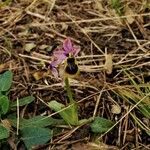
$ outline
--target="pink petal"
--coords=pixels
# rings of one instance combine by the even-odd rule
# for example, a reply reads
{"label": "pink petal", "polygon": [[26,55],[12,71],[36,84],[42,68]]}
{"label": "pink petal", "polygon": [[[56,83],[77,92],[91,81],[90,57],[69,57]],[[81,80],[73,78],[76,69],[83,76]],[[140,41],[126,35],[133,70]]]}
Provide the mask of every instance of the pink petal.
{"label": "pink petal", "polygon": [[72,43],[70,38],[67,38],[63,43],[63,47],[65,51],[67,54],[71,52],[73,48]]}
{"label": "pink petal", "polygon": [[50,64],[51,68],[56,67],[57,67],[58,63],[57,61],[52,61]]}
{"label": "pink petal", "polygon": [[50,65],[53,67],[56,67],[63,62],[66,58],[66,56],[64,55],[62,55],[58,57],[52,61]]}
{"label": "pink petal", "polygon": [[54,57],[60,57],[58,56],[64,54],[64,50],[62,49],[58,49],[54,51],[53,54]]}
{"label": "pink petal", "polygon": [[65,54],[61,54],[63,55],[59,55],[58,59],[61,61],[65,60],[67,57]]}
{"label": "pink petal", "polygon": [[58,78],[58,72],[56,68],[52,68],[52,71],[51,69],[53,76],[54,74],[54,77]]}
{"label": "pink petal", "polygon": [[56,51],[53,53],[54,58],[52,59],[54,59],[53,64],[54,62],[54,66],[56,66],[61,63],[65,60],[67,56],[65,55],[64,51],[60,50]]}
{"label": "pink petal", "polygon": [[72,54],[73,52],[73,56],[75,56],[75,58],[80,51],[80,47],[78,46],[74,46],[73,49]]}

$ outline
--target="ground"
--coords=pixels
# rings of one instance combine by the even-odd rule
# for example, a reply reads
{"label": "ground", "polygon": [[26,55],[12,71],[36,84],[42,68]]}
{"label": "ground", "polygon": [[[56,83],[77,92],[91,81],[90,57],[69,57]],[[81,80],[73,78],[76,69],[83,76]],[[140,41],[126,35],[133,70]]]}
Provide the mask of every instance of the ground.
{"label": "ground", "polygon": [[[119,1],[111,0],[46,0],[41,1],[37,0],[8,0],[4,1],[0,1],[0,74],[10,69],[13,73],[13,82],[10,93],[10,97],[11,101],[21,98],[25,96],[32,95],[36,97],[35,102],[20,108],[20,118],[31,118],[37,115],[52,115],[54,112],[46,104],[54,99],[61,103],[66,104],[67,97],[62,78],[56,79],[51,72],[49,65],[53,57],[53,53],[57,47],[61,46],[64,40],[69,37],[75,45],[80,46],[80,51],[76,59],[80,70],[80,74],[76,78],[71,80],[71,87],[78,105],[78,114],[80,119],[86,119],[98,116],[103,117],[116,122],[115,126],[110,132],[101,134],[93,134],[88,123],[82,126],[73,127],[65,126],[61,132],[53,137],[53,139],[48,143],[35,149],[71,149],[75,150],[82,149],[98,149],[139,149],[143,150],[150,149],[150,138],[147,133],[150,135],[150,118],[142,114],[137,107],[141,101],[145,101],[145,105],[150,105],[150,96],[145,94],[147,89],[150,91],[150,35],[150,5],[148,0],[134,0],[130,1],[126,0]],[[115,105],[121,111],[117,113],[113,112],[112,108]],[[24,144],[20,143],[17,149],[24,149]],[[144,128],[141,128],[139,119],[144,123]],[[148,100],[141,100],[145,95]],[[57,113],[54,118],[60,117]],[[150,108],[148,115],[150,117]],[[137,89],[141,89],[140,93]]]}

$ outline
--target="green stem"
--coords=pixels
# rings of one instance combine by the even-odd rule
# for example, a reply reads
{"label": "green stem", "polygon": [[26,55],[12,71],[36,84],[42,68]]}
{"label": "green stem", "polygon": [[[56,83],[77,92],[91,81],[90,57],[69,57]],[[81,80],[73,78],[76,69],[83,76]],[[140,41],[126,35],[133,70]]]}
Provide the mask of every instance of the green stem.
{"label": "green stem", "polygon": [[66,76],[65,81],[65,85],[68,97],[71,104],[75,102],[73,99],[72,93],[71,90],[69,82],[69,80]]}
{"label": "green stem", "polygon": [[67,95],[69,99],[69,106],[71,104],[72,105],[70,109],[69,108],[70,113],[69,116],[71,117],[68,122],[69,122],[73,125],[78,125],[79,123],[78,116],[77,105],[76,101],[74,101],[71,89],[69,82],[69,79],[67,78],[65,78],[65,86],[67,93]]}

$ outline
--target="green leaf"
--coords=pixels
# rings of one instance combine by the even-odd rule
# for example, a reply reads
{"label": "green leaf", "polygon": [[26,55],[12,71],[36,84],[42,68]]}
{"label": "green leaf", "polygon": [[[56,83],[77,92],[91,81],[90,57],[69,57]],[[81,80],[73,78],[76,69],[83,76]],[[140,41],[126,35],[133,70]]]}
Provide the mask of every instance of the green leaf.
{"label": "green leaf", "polygon": [[13,75],[11,71],[7,71],[1,75],[0,76],[0,91],[8,91],[10,89],[12,82]]}
{"label": "green leaf", "polygon": [[146,130],[146,132],[148,135],[149,137],[150,135],[150,130]]}
{"label": "green leaf", "polygon": [[114,124],[112,121],[101,117],[96,117],[94,121],[92,122],[90,126],[91,126],[92,131],[95,133],[103,133],[109,130]]}
{"label": "green leaf", "polygon": [[4,139],[9,137],[9,130],[3,126],[1,124],[0,127],[0,140]]}
{"label": "green leaf", "polygon": [[9,101],[7,96],[3,95],[1,95],[0,98],[0,114],[6,114],[9,108]]}
{"label": "green leaf", "polygon": [[36,146],[44,144],[49,141],[52,137],[52,130],[46,128],[34,127],[26,127],[21,130],[22,138],[21,138],[24,142],[28,150],[32,149],[33,146]]}
{"label": "green leaf", "polygon": [[[132,90],[126,89],[117,89],[117,91],[119,95],[120,96],[125,100],[132,104],[132,105],[136,105],[132,102],[138,103],[144,96],[146,96],[146,95],[143,95],[142,92],[140,95],[131,91]],[[146,99],[142,99],[144,100],[137,106],[137,108],[145,117],[150,118],[150,108],[149,104],[150,106],[149,96],[148,96],[146,97],[144,98]]]}
{"label": "green leaf", "polygon": [[148,105],[146,105],[142,103],[141,104],[139,107],[140,112],[147,118],[150,119],[150,106]]}
{"label": "green leaf", "polygon": [[[23,119],[20,118],[20,122],[19,126],[20,124],[20,129],[31,126],[34,127],[44,127],[57,125],[64,124],[63,120],[61,119],[53,119],[52,117],[40,116],[36,116],[30,119],[25,119],[21,118]],[[12,124],[12,126],[17,127],[17,118],[16,118],[11,119],[10,117],[10,120]]]}
{"label": "green leaf", "polygon": [[[23,106],[28,104],[34,101],[35,99],[36,98],[32,96],[29,96],[19,99],[19,106]],[[17,101],[11,103],[11,107],[16,107],[17,105]]]}
{"label": "green leaf", "polygon": [[121,5],[121,1],[119,0],[111,0],[112,7],[115,8],[119,8]]}
{"label": "green leaf", "polygon": [[0,97],[3,95],[1,91],[0,92]]}
{"label": "green leaf", "polygon": [[[63,104],[59,103],[56,101],[52,101],[48,104],[51,109],[57,112],[60,111],[59,113],[60,115],[68,124],[73,125],[77,125],[79,124],[78,117],[77,106],[75,102],[73,105],[73,103],[69,106],[67,107],[69,108],[65,108],[65,106]],[[63,109],[65,110],[62,110]]]}
{"label": "green leaf", "polygon": [[123,7],[121,1],[122,0],[111,0],[111,4],[112,6],[115,10],[118,15],[122,15],[123,11]]}

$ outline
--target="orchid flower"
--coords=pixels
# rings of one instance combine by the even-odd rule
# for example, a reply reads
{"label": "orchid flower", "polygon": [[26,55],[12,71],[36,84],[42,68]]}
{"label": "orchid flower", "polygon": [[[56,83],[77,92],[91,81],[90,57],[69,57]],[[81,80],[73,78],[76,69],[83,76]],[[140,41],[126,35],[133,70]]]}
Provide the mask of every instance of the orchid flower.
{"label": "orchid flower", "polygon": [[80,50],[79,47],[73,45],[70,38],[66,38],[68,39],[64,40],[63,45],[62,47],[56,49],[53,54],[53,58],[51,63],[50,64],[50,68],[52,72],[52,74],[56,77],[58,77],[58,73],[57,68],[60,64],[62,64],[65,59],[66,61],[66,58],[70,56],[75,57],[76,57]]}

